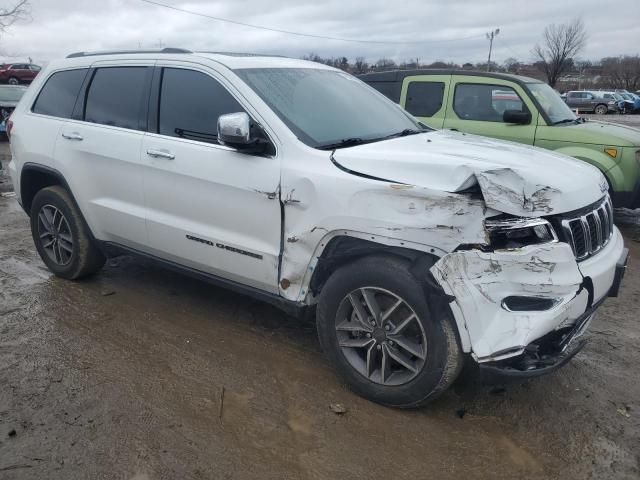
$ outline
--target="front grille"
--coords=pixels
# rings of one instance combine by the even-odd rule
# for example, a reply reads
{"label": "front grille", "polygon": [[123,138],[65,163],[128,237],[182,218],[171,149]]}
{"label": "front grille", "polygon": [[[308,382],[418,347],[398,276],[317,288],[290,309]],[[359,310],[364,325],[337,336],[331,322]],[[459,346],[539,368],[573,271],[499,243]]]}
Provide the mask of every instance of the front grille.
{"label": "front grille", "polygon": [[613,214],[612,205],[608,195],[601,203],[595,206],[593,210],[582,212],[579,215],[562,218],[561,224],[565,238],[571,246],[578,261],[583,260],[590,257],[599,251],[607,244],[611,237],[613,232]]}

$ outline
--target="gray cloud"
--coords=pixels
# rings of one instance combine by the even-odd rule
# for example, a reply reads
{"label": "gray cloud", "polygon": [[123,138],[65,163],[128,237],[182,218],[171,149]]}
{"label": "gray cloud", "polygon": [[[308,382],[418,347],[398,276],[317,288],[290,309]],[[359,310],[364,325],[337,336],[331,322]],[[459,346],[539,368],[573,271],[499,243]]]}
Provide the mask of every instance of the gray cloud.
{"label": "gray cloud", "polygon": [[640,42],[640,0],[618,0],[605,8],[600,0],[529,1],[519,0],[408,0],[392,2],[385,0],[298,0],[228,0],[213,2],[209,0],[157,0],[182,8],[207,14],[275,28],[336,37],[395,42],[425,42],[418,44],[362,44],[294,36],[223,23],[154,6],[135,0],[80,1],[76,0],[32,0],[32,20],[14,25],[0,40],[0,52],[20,59],[29,56],[38,61],[53,59],[74,51],[120,48],[154,47],[160,44],[203,50],[222,50],[276,53],[298,57],[311,52],[326,56],[363,56],[372,62],[383,56],[397,60],[417,58],[424,62],[443,60],[480,62],[486,59],[488,44],[483,33],[497,27],[502,30],[494,45],[494,59],[499,62],[511,56],[525,61],[532,60],[531,49],[540,38],[546,24],[567,22],[576,16],[582,16],[589,34],[588,43],[580,58],[597,59],[606,56],[638,53]]}

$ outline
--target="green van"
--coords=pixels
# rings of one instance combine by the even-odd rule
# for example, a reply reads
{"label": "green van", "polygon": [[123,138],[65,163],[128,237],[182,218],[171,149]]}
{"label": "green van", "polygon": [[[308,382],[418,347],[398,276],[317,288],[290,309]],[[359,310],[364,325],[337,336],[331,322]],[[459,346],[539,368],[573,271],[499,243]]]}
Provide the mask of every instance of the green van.
{"label": "green van", "polygon": [[423,123],[433,128],[455,130],[538,146],[583,160],[599,168],[607,178],[615,207],[640,208],[640,129],[578,118],[555,91],[539,80],[507,74],[448,70],[397,70],[360,75],[359,78],[397,103]]}

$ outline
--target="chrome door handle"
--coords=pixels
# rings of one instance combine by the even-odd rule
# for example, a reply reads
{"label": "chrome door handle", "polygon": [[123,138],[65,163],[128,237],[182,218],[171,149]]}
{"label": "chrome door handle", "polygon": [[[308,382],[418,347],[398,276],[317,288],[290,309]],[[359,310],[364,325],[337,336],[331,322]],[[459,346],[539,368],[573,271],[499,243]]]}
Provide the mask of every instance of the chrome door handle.
{"label": "chrome door handle", "polygon": [[147,155],[154,158],[162,158],[171,160],[175,159],[175,155],[174,155],[167,151],[161,150],[147,150]]}
{"label": "chrome door handle", "polygon": [[68,140],[82,141],[84,139],[83,138],[79,133],[75,132],[70,132],[72,133],[62,133],[62,137]]}

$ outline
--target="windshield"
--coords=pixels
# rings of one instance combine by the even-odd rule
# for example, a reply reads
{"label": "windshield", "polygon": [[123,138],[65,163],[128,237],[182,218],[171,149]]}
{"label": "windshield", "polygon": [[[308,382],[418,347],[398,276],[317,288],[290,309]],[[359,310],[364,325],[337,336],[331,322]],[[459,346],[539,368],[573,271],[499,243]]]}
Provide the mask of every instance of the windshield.
{"label": "windshield", "polygon": [[338,71],[307,68],[260,68],[256,69],[240,69],[235,71],[269,106],[303,143],[315,148],[349,146],[378,140],[416,130],[420,131],[425,130],[421,125],[390,100],[352,76]]}
{"label": "windshield", "polygon": [[26,91],[26,88],[22,87],[4,86],[0,86],[0,101],[18,102],[23,95]]}
{"label": "windshield", "polygon": [[548,85],[543,83],[529,83],[527,86],[550,120],[552,124],[558,123],[569,120],[576,120],[576,116],[562,99],[559,94]]}

